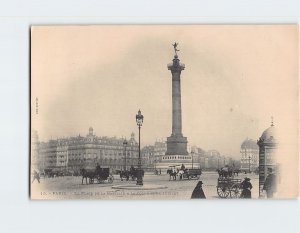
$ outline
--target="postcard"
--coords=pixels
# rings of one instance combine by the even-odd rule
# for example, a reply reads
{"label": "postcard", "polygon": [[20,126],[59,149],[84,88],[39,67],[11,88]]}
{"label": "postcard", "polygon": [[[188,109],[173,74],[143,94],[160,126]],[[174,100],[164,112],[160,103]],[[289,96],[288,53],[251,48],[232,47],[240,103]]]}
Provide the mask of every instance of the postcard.
{"label": "postcard", "polygon": [[30,199],[76,199],[127,200],[146,200],[169,199],[173,200],[210,199],[276,199],[297,198],[299,190],[298,108],[299,46],[299,27],[295,24],[270,25],[68,25],[31,26],[30,44],[30,101],[31,105],[30,118]]}

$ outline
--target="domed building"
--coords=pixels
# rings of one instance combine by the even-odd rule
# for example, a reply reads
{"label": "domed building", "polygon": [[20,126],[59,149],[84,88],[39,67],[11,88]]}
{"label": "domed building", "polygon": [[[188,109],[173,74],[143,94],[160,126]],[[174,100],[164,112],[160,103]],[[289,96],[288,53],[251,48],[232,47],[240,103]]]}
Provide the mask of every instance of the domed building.
{"label": "domed building", "polygon": [[253,172],[258,168],[259,164],[258,158],[259,152],[259,148],[256,141],[251,139],[246,138],[241,145],[240,151],[241,157],[241,167],[240,169],[244,172]]}
{"label": "domed building", "polygon": [[263,132],[257,143],[259,147],[259,193],[261,194],[264,183],[268,174],[268,172],[267,174],[268,168],[273,168],[272,169],[275,173],[278,169],[278,164],[276,160],[276,153],[278,145],[276,130],[274,126],[273,122],[272,122],[270,127]]}

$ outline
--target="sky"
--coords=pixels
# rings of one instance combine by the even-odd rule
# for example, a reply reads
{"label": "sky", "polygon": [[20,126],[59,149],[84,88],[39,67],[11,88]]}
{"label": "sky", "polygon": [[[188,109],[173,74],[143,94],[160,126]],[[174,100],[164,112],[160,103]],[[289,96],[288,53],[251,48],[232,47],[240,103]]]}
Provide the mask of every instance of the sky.
{"label": "sky", "polygon": [[171,135],[172,119],[171,73],[167,68],[167,64],[172,62],[174,54],[172,43],[178,42],[179,58],[186,68],[181,74],[182,118],[183,135],[187,137],[190,146],[198,146],[205,150],[216,149],[223,155],[228,155],[238,158],[241,144],[246,138],[258,140],[264,130],[270,127],[272,115],[280,136],[287,142],[294,141],[297,135],[298,119],[298,27],[294,25],[173,25],[108,25],[96,26],[34,26],[31,30],[31,84],[32,128],[37,130],[41,141],[79,135],[86,135],[91,125],[96,136],[123,137],[130,137],[131,132],[135,132],[137,140],[138,129],[135,120],[135,116],[140,108],[145,119],[141,131],[141,146],[153,144],[157,140],[165,139]]}

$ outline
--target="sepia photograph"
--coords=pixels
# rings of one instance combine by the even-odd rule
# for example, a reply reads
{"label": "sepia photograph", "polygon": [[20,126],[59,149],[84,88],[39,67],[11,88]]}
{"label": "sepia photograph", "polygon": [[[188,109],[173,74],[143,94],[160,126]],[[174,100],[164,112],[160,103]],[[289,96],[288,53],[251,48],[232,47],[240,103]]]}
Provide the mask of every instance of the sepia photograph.
{"label": "sepia photograph", "polygon": [[30,177],[30,199],[49,200],[91,199],[108,200],[132,200],[253,199],[297,199],[299,194],[298,101],[298,63],[299,29],[297,24],[269,24],[263,25],[104,25],[66,26],[60,25],[32,26],[30,32]]}

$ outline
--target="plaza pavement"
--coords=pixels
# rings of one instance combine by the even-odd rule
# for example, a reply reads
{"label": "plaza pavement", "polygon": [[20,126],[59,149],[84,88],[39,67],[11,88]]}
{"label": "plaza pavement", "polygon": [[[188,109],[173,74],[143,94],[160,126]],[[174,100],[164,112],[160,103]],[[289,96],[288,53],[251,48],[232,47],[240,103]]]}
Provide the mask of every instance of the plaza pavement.
{"label": "plaza pavement", "polygon": [[[84,184],[81,184],[82,180],[82,177],[71,177],[73,176],[41,179],[41,183],[34,181],[32,185],[32,193],[31,195],[33,199],[113,199],[120,200],[129,199],[133,200],[148,199],[166,199],[170,200],[179,199],[190,199],[192,192],[198,181],[203,180],[203,191],[208,199],[220,199],[217,193],[217,187],[218,174],[215,172],[203,172],[199,180],[185,180],[169,181],[169,175],[165,174],[159,175],[155,175],[150,173],[146,173],[144,179],[144,184],[151,186],[151,184],[166,187],[162,189],[146,190],[127,190],[125,189],[121,190],[112,188],[113,186],[135,184],[137,181],[121,181],[118,175],[114,175],[114,181],[111,185],[106,182],[99,184],[90,184],[86,185],[84,179]],[[251,182],[253,186],[252,193],[252,198],[258,198],[258,176],[253,174],[239,174],[237,178],[242,180],[246,177],[251,178]]]}

